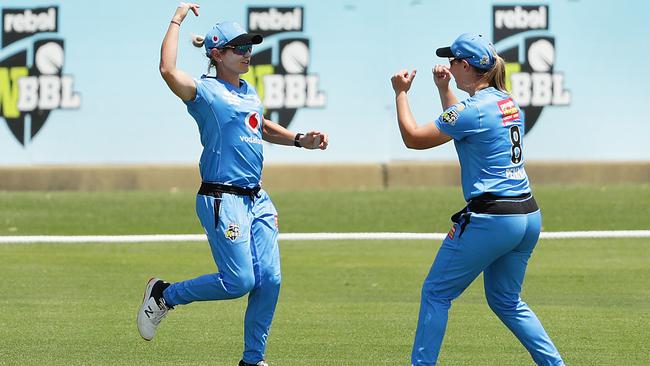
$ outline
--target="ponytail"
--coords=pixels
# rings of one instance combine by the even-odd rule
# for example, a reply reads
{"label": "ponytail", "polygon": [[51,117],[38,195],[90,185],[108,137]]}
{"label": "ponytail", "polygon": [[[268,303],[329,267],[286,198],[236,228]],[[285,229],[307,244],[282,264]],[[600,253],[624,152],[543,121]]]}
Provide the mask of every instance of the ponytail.
{"label": "ponytail", "polygon": [[495,88],[505,93],[509,93],[506,88],[505,67],[505,63],[503,59],[499,55],[495,54],[495,62],[494,66],[490,69],[485,71],[478,69],[480,77],[479,83],[486,83],[490,86]]}

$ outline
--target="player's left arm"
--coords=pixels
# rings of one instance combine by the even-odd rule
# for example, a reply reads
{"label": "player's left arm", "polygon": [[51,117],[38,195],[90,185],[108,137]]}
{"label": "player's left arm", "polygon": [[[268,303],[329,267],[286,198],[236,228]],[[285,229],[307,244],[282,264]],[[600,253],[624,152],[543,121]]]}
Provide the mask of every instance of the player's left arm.
{"label": "player's left arm", "polygon": [[[290,146],[295,144],[297,134],[268,119],[263,120],[262,136],[265,141],[275,144]],[[311,131],[300,135],[298,142],[301,147],[308,149],[316,149],[325,150],[328,145],[328,134],[317,131]]]}

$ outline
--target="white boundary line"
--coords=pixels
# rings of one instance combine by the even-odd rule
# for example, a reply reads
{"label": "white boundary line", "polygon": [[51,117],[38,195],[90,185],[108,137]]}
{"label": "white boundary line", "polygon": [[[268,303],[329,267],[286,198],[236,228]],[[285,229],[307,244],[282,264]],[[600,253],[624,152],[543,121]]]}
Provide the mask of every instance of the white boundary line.
{"label": "white boundary line", "polygon": [[[114,235],[100,236],[96,235],[90,236],[0,236],[0,244],[60,243],[129,243],[160,242],[185,242],[206,241],[206,236],[202,234],[172,234],[168,235]],[[375,233],[287,233],[279,235],[279,241],[336,240],[442,240],[448,234],[442,233],[411,233],[377,232]],[[586,238],[650,238],[650,230],[626,230],[622,231],[580,231],[558,232],[541,232],[540,239],[563,239]]]}

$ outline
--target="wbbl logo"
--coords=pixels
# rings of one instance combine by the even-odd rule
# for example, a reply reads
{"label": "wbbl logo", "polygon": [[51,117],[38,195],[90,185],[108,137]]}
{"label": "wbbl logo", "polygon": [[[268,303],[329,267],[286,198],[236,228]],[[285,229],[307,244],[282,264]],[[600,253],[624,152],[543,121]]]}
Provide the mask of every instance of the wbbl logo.
{"label": "wbbl logo", "polygon": [[564,75],[554,70],[556,56],[555,51],[555,38],[549,33],[549,5],[517,5],[499,6],[493,6],[493,32],[495,48],[506,61],[506,75],[507,87],[511,92],[513,97],[525,112],[525,131],[529,132],[539,117],[543,108],[550,105],[563,106],[569,105],[571,101],[571,93],[563,87]]}
{"label": "wbbl logo", "polygon": [[318,89],[319,77],[315,74],[309,73],[308,68],[310,59],[309,38],[295,37],[295,32],[303,32],[303,19],[304,11],[303,7],[250,7],[248,11],[248,31],[266,36],[264,42],[252,57],[250,71],[242,77],[256,87],[265,108],[264,116],[286,127],[290,124],[298,108],[323,108],[326,103],[326,95]]}
{"label": "wbbl logo", "polygon": [[78,109],[81,103],[79,94],[73,91],[74,78],[70,75],[63,75],[64,55],[64,40],[55,36],[59,29],[58,16],[58,7],[54,7],[23,9],[2,9],[2,47],[0,51],[0,114],[6,122],[11,132],[20,144],[26,146],[42,128],[53,109]]}

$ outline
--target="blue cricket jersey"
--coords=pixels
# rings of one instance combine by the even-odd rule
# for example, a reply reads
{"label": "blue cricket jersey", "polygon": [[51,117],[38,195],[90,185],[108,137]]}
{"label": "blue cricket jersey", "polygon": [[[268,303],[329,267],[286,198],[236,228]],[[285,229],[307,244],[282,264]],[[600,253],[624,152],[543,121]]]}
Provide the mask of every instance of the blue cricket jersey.
{"label": "blue cricket jersey", "polygon": [[214,77],[204,75],[199,79],[195,79],[196,85],[196,96],[194,100],[185,102],[187,106],[188,111],[196,121],[199,129],[203,150],[200,160],[200,175],[204,182],[227,184],[241,187],[250,188],[257,186],[260,182],[263,163],[262,129],[263,119],[263,106],[254,88],[245,81],[240,79],[240,86],[236,87]]}
{"label": "blue cricket jersey", "polygon": [[524,167],[524,161],[522,153],[522,138],[524,131],[523,113],[509,95],[492,87],[478,91],[474,96],[448,108],[434,123],[444,133],[453,138],[461,167],[461,177],[464,196],[466,201],[485,193],[506,197],[518,196],[530,192],[529,182]]}

